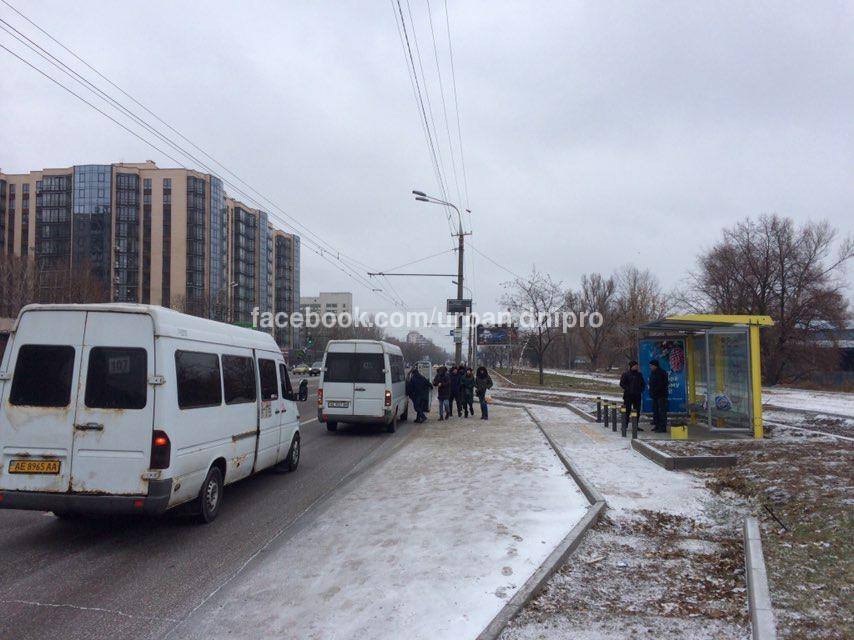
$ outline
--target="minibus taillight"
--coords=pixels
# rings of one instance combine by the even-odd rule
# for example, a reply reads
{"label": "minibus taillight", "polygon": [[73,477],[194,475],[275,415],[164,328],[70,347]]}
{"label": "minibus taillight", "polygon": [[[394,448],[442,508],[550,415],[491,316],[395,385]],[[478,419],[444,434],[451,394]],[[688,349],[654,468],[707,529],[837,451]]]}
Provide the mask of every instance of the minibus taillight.
{"label": "minibus taillight", "polygon": [[317,406],[322,409],[323,403],[323,390],[324,389],[320,388],[317,391]]}
{"label": "minibus taillight", "polygon": [[386,407],[387,407],[391,406],[392,400],[392,394],[390,390],[386,390],[385,393],[385,401],[384,403]]}
{"label": "minibus taillight", "polygon": [[171,443],[166,432],[159,430],[154,430],[152,437],[152,441],[150,465],[150,469],[165,469],[169,467],[171,456]]}

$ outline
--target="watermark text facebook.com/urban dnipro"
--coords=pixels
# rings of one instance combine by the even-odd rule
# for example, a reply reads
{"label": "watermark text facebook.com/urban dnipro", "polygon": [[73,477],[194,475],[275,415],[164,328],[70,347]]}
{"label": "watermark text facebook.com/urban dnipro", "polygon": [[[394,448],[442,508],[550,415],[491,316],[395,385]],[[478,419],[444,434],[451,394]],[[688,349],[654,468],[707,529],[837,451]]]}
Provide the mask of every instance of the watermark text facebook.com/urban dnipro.
{"label": "watermark text facebook.com/urban dnipro", "polygon": [[[458,314],[448,313],[438,308],[428,311],[400,311],[367,313],[356,308],[351,312],[320,312],[309,310],[291,313],[262,311],[256,306],[252,311],[252,326],[261,329],[284,328],[327,328],[374,327],[384,329],[396,329],[438,327],[455,327]],[[565,331],[575,328],[599,328],[604,322],[604,316],[598,311],[519,312],[500,311],[466,314],[471,324],[486,325],[512,325],[521,329],[533,329],[539,327],[557,328]]]}

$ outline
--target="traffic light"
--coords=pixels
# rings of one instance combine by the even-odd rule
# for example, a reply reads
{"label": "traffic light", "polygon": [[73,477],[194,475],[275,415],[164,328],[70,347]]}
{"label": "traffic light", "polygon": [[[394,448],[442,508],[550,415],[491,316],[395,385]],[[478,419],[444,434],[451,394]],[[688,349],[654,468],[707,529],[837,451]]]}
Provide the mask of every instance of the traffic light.
{"label": "traffic light", "polygon": [[313,346],[315,341],[313,336],[307,336],[306,341],[306,345],[309,349]]}

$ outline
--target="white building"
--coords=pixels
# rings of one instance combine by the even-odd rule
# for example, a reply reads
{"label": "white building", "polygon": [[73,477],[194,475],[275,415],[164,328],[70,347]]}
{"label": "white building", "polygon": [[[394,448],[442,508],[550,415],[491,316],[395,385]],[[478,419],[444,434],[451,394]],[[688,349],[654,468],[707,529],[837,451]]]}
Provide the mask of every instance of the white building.
{"label": "white building", "polygon": [[427,338],[417,331],[410,331],[406,337],[406,343],[421,346],[425,346],[428,342]]}
{"label": "white building", "polygon": [[300,306],[303,312],[311,312],[319,314],[331,313],[336,314],[345,313],[351,313],[353,309],[353,301],[352,293],[348,292],[320,292],[318,296],[304,296],[300,297]]}

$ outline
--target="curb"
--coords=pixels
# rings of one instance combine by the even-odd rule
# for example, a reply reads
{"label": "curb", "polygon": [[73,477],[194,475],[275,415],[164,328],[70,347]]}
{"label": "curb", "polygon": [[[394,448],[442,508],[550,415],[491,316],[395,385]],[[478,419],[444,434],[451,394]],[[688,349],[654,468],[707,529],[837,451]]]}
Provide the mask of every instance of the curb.
{"label": "curb", "polygon": [[737,465],[737,456],[696,455],[692,456],[673,456],[658,449],[649,444],[638,439],[631,439],[631,445],[633,449],[667,470],[705,469],[731,467]]}
{"label": "curb", "polygon": [[744,523],[744,538],[747,588],[753,640],[776,640],[777,635],[774,614],[771,602],[767,576],[762,548],[760,528],[757,519],[752,517],[746,517]]}
{"label": "curb", "polygon": [[526,411],[548,442],[591,505],[583,517],[572,529],[533,574],[504,606],[485,629],[478,635],[476,640],[496,640],[519,611],[539,593],[551,577],[575,550],[581,542],[585,533],[596,523],[606,507],[606,502],[598,489],[587,481],[577,468],[567,457],[526,406]]}

